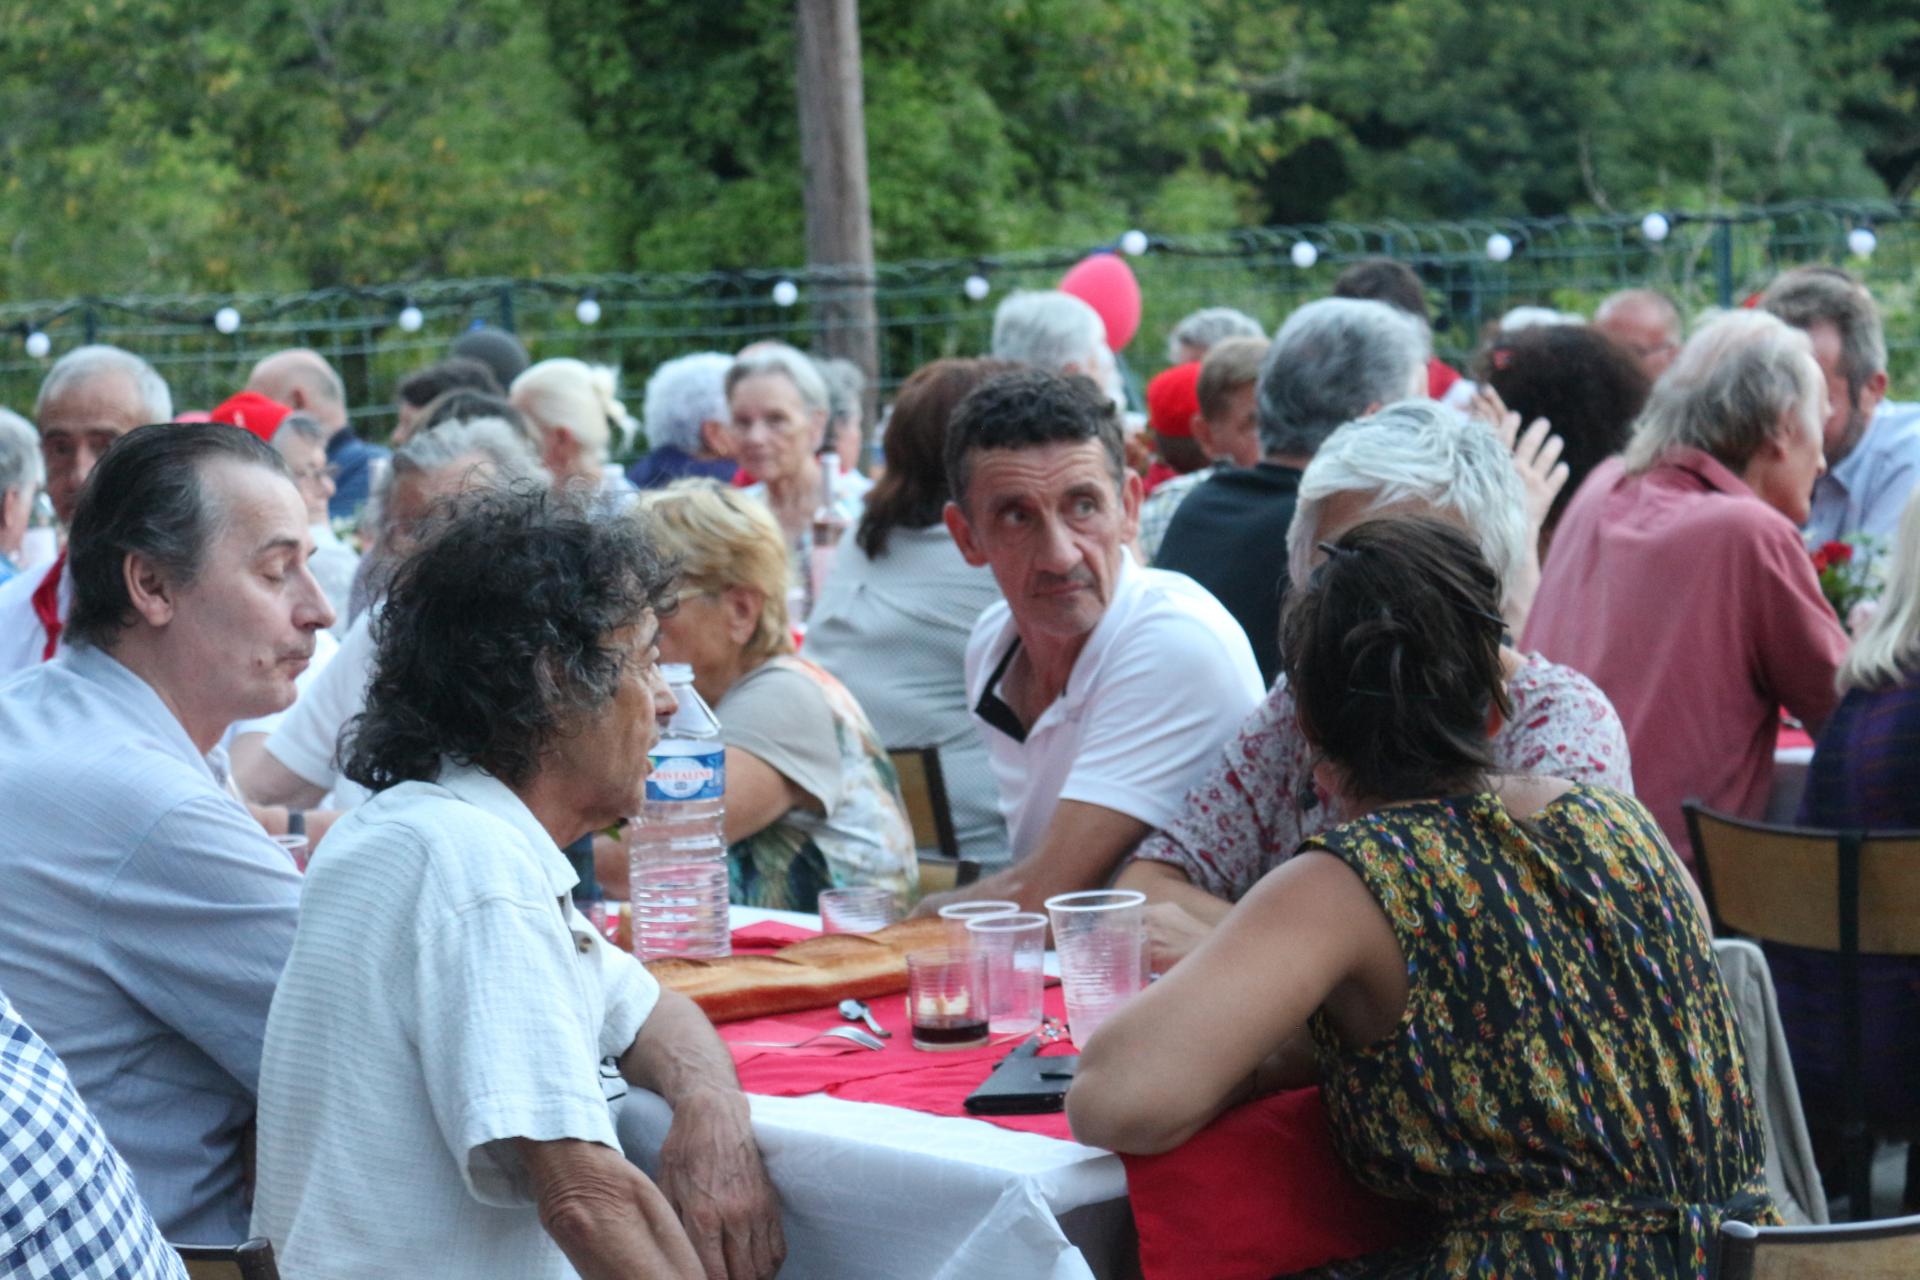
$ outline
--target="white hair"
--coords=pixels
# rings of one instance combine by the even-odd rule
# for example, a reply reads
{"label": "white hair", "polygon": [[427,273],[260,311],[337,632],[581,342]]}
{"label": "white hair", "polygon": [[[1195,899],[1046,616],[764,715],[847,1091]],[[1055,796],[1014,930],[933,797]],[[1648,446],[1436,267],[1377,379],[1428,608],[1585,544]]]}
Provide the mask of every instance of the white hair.
{"label": "white hair", "polygon": [[1256,394],[1258,425],[1263,448],[1269,456],[1311,456],[1333,430],[1365,413],[1369,407],[1393,403],[1423,393],[1430,340],[1426,326],[1418,318],[1382,301],[1333,297],[1310,302],[1293,312],[1277,333],[1262,364]]}
{"label": "white hair", "polygon": [[37,488],[45,483],[45,470],[37,433],[31,424],[11,410],[0,408],[0,494]]}
{"label": "white hair", "polygon": [[1193,312],[1181,320],[1170,333],[1168,341],[1168,359],[1176,363],[1184,359],[1183,347],[1197,347],[1203,355],[1219,342],[1227,338],[1242,337],[1265,339],[1267,335],[1258,321],[1242,312],[1230,307],[1211,307]]}
{"label": "white hair", "polygon": [[275,431],[270,442],[276,449],[284,453],[283,440],[296,437],[309,443],[324,446],[328,438],[328,433],[322,424],[312,416],[298,412],[287,414]]}
{"label": "white hair", "polygon": [[994,318],[991,346],[992,358],[1018,362],[1056,373],[1065,373],[1069,364],[1098,382],[1102,377],[1101,356],[1107,349],[1105,325],[1098,312],[1082,299],[1058,290],[1014,292],[999,305]]}
{"label": "white hair", "polygon": [[631,437],[636,424],[618,396],[618,373],[614,368],[562,357],[537,362],[515,378],[509,390],[509,401],[541,425],[567,431],[597,463],[605,462],[616,430],[623,442]]}
{"label": "white hair", "polygon": [[830,414],[831,400],[827,385],[815,361],[804,353],[783,343],[757,343],[734,361],[726,376],[725,387],[728,397],[739,383],[753,377],[774,374],[786,377],[795,388],[807,409],[820,415],[823,420]]}
{"label": "white hair", "polygon": [[1838,690],[1889,688],[1920,676],[1920,489],[1916,489],[1906,503],[1886,564],[1886,588],[1877,611],[1853,643],[1837,674]]}
{"label": "white hair", "polygon": [[525,483],[549,488],[552,479],[524,435],[502,418],[489,416],[445,423],[413,437],[393,453],[390,467],[385,470],[382,494],[403,475],[433,473],[475,455],[481,456],[492,466],[492,484],[504,488]]}
{"label": "white hair", "polygon": [[42,383],[35,401],[34,418],[39,420],[50,402],[69,391],[72,386],[99,376],[118,376],[128,379],[140,401],[141,413],[146,423],[170,422],[173,418],[173,401],[167,384],[148,362],[122,348],[101,344],[79,347],[66,354],[52,366]]}
{"label": "white hair", "polygon": [[1792,414],[1804,431],[1820,437],[1825,382],[1807,334],[1763,310],[1740,310],[1721,314],[1697,330],[1653,388],[1624,453],[1629,470],[1643,471],[1670,449],[1690,447],[1706,451],[1734,472],[1741,472],[1766,441],[1779,433],[1783,419]]}
{"label": "white hair", "polygon": [[1584,318],[1575,314],[1537,305],[1521,305],[1510,309],[1502,316],[1498,327],[1501,332],[1512,333],[1531,328],[1581,325],[1585,323]]}
{"label": "white hair", "polygon": [[650,447],[671,446],[693,455],[702,449],[701,427],[707,421],[725,423],[729,417],[726,378],[734,357],[718,352],[702,352],[679,357],[662,364],[647,381],[643,399],[642,425]]}
{"label": "white hair", "polygon": [[1530,538],[1523,488],[1509,448],[1491,428],[1434,400],[1406,399],[1337,429],[1324,441],[1303,474],[1287,539],[1290,575],[1293,582],[1304,582],[1309,572],[1322,506],[1341,494],[1371,494],[1370,510],[1414,500],[1456,515],[1475,539],[1502,584],[1503,600],[1526,560]]}

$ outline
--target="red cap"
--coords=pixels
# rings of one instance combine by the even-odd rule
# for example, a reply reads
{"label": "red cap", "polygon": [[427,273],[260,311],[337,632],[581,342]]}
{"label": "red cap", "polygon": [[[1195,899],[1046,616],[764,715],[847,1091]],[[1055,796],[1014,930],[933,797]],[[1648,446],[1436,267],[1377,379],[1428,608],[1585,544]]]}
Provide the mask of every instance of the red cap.
{"label": "red cap", "polygon": [[233,396],[212,410],[209,420],[239,427],[268,442],[283,421],[292,411],[289,407],[255,392],[244,391]]}
{"label": "red cap", "polygon": [[1192,437],[1192,419],[1199,414],[1197,386],[1201,365],[1197,360],[1169,367],[1149,381],[1146,390],[1149,427],[1159,436],[1185,438]]}

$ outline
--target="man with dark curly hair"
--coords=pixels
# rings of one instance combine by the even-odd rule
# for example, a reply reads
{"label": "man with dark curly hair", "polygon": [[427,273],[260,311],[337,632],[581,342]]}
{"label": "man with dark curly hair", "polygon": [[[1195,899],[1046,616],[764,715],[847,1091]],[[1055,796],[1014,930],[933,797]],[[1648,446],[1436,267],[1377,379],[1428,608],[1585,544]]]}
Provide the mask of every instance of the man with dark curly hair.
{"label": "man with dark curly hair", "polygon": [[1020,368],[985,381],[960,402],[949,424],[945,458],[952,496],[944,519],[969,564],[990,566],[1005,600],[986,609],[974,626],[966,653],[967,697],[987,747],[1011,841],[1011,865],[959,893],[1015,900],[1031,911],[1056,893],[1099,887],[1140,838],[1178,813],[1182,797],[1261,697],[1262,683],[1247,637],[1219,601],[1185,575],[1139,567],[1128,550],[1137,530],[1142,481],[1125,467],[1119,426],[1109,400],[1088,379]]}
{"label": "man with dark curly hair", "polygon": [[[323,1278],[407,1273],[509,1278],[628,1275],[769,1280],[784,1258],[777,1197],[762,1165],[728,1052],[696,1005],[658,985],[631,956],[609,945],[570,903],[576,876],[561,848],[640,809],[650,752],[674,703],[657,670],[658,615],[672,606],[673,570],[634,521],[598,520],[539,491],[482,491],[460,498],[400,570],[374,632],[377,648],[365,711],[352,722],[341,749],[348,775],[377,794],[336,826],[308,874],[298,935],[272,1007],[262,1068],[259,1180],[253,1230],[272,1239],[290,1274]],[[675,1111],[653,1181],[621,1155],[597,1068],[609,1056],[629,1082],[660,1094]]]}

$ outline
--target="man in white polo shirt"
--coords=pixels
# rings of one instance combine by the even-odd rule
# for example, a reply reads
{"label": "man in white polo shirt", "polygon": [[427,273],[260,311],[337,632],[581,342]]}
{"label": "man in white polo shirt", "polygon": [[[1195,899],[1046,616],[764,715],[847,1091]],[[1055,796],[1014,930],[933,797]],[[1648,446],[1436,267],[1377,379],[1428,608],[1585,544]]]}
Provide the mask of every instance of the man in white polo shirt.
{"label": "man in white polo shirt", "polygon": [[[377,793],[335,826],[309,869],[296,937],[269,1014],[261,1070],[258,1179],[252,1228],[272,1241],[287,1276],[316,1280],[415,1275],[510,1280],[628,1275],[674,1280],[771,1280],[784,1256],[777,1197],[762,1165],[729,1054],[703,1013],[601,937],[570,902],[576,876],[560,848],[639,809],[659,722],[675,705],[658,672],[656,610],[673,602],[673,572],[634,522],[596,520],[539,493],[470,493],[399,569],[381,619],[365,706],[342,746],[348,777]],[[611,1057],[629,1082],[656,1091],[674,1110],[653,1181],[621,1154],[598,1068]]]}
{"label": "man in white polo shirt", "polygon": [[959,892],[963,896],[1010,898],[1033,910],[1052,894],[1101,886],[1133,845],[1178,812],[1183,795],[1262,697],[1262,684],[1246,635],[1216,599],[1186,576],[1139,567],[1127,549],[1136,533],[1142,481],[1125,468],[1120,430],[1109,401],[1086,379],[1021,369],[984,382],[960,404],[949,427],[945,459],[953,498],[945,521],[968,563],[990,566],[1006,599],[984,611],[974,628],[966,657],[968,698],[987,745],[1010,835],[1012,864]]}

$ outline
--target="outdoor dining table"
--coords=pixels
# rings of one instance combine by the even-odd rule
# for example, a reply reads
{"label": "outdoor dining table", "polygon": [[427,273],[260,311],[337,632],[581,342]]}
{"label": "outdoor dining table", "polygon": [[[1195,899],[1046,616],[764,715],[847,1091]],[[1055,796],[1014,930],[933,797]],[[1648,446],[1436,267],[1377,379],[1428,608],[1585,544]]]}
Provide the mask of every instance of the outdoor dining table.
{"label": "outdoor dining table", "polygon": [[[926,1114],[897,1107],[815,1094],[798,1097],[750,1096],[754,1131],[781,1199],[788,1254],[782,1280],[959,1280],[986,1275],[1037,1280],[1123,1280],[1140,1274],[1122,1161],[1110,1152],[1039,1134],[1020,1132],[970,1118]],[[629,1157],[650,1173],[671,1116],[663,1100],[636,1089],[616,1103],[618,1135]],[[772,920],[817,929],[817,916],[734,907],[733,928]],[[907,1031],[896,1002],[877,999],[875,1011],[900,1034]]]}

